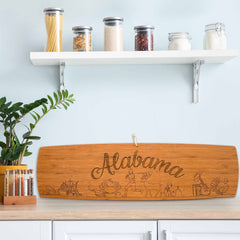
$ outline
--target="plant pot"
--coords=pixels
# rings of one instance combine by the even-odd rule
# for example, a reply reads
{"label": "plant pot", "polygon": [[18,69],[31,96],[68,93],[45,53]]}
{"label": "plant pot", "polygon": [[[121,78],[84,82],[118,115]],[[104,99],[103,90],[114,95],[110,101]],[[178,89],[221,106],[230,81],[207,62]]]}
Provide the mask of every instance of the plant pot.
{"label": "plant pot", "polygon": [[28,166],[27,165],[23,165],[9,166],[1,166],[0,164],[0,202],[2,202],[2,198],[4,194],[4,183],[5,171],[6,169],[11,170],[26,170]]}

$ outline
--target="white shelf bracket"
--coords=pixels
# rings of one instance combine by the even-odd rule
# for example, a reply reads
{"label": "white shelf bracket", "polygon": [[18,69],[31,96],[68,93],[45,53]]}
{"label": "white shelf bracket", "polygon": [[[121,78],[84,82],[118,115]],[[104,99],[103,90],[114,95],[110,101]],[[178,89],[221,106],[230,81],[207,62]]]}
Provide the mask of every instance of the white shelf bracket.
{"label": "white shelf bracket", "polygon": [[60,80],[60,91],[65,90],[64,77],[65,63],[66,62],[61,62],[59,66]]}
{"label": "white shelf bracket", "polygon": [[199,87],[200,73],[201,65],[205,64],[203,63],[205,62],[201,60],[197,60],[194,64],[193,62],[193,103],[199,103]]}

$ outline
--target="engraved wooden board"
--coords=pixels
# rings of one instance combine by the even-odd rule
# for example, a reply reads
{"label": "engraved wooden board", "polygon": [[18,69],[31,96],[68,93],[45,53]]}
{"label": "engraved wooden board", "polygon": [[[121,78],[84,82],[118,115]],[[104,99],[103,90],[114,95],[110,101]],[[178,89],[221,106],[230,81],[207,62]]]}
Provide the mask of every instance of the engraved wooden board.
{"label": "engraved wooden board", "polygon": [[38,159],[37,172],[38,188],[40,197],[79,199],[126,200],[162,200],[195,199],[213,198],[232,197],[236,195],[238,183],[238,161],[236,148],[231,146],[198,145],[188,144],[153,144],[141,143],[137,147],[133,144],[101,144],[60,146],[44,147],[40,148]]}

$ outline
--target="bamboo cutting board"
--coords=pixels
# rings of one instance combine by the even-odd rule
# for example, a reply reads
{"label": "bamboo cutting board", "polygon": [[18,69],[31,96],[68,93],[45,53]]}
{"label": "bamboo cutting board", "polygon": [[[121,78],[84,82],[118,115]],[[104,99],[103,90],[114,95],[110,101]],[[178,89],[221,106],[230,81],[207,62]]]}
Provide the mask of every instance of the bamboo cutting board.
{"label": "bamboo cutting board", "polygon": [[236,195],[238,183],[238,162],[237,153],[235,147],[229,146],[200,145],[186,144],[148,144],[142,143],[137,147],[133,144],[101,144],[60,146],[44,147],[40,148],[38,159],[37,172],[38,188],[40,197],[79,199],[126,200],[164,200],[213,198],[232,197]]}

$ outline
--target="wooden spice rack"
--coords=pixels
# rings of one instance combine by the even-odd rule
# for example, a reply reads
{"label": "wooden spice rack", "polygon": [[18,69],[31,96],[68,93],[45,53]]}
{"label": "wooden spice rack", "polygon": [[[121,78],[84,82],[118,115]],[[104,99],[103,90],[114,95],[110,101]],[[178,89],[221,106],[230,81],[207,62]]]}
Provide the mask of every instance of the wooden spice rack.
{"label": "wooden spice rack", "polygon": [[133,51],[111,52],[98,51],[88,52],[30,52],[30,59],[33,65],[58,65],[60,73],[60,90],[65,90],[64,81],[64,70],[66,65],[112,65],[117,64],[121,65],[140,64],[192,64],[193,68],[193,102],[198,104],[199,100],[199,83],[200,69],[203,64],[213,63],[214,64],[224,63],[238,56],[238,50],[234,49],[232,50],[203,50],[181,51]]}

